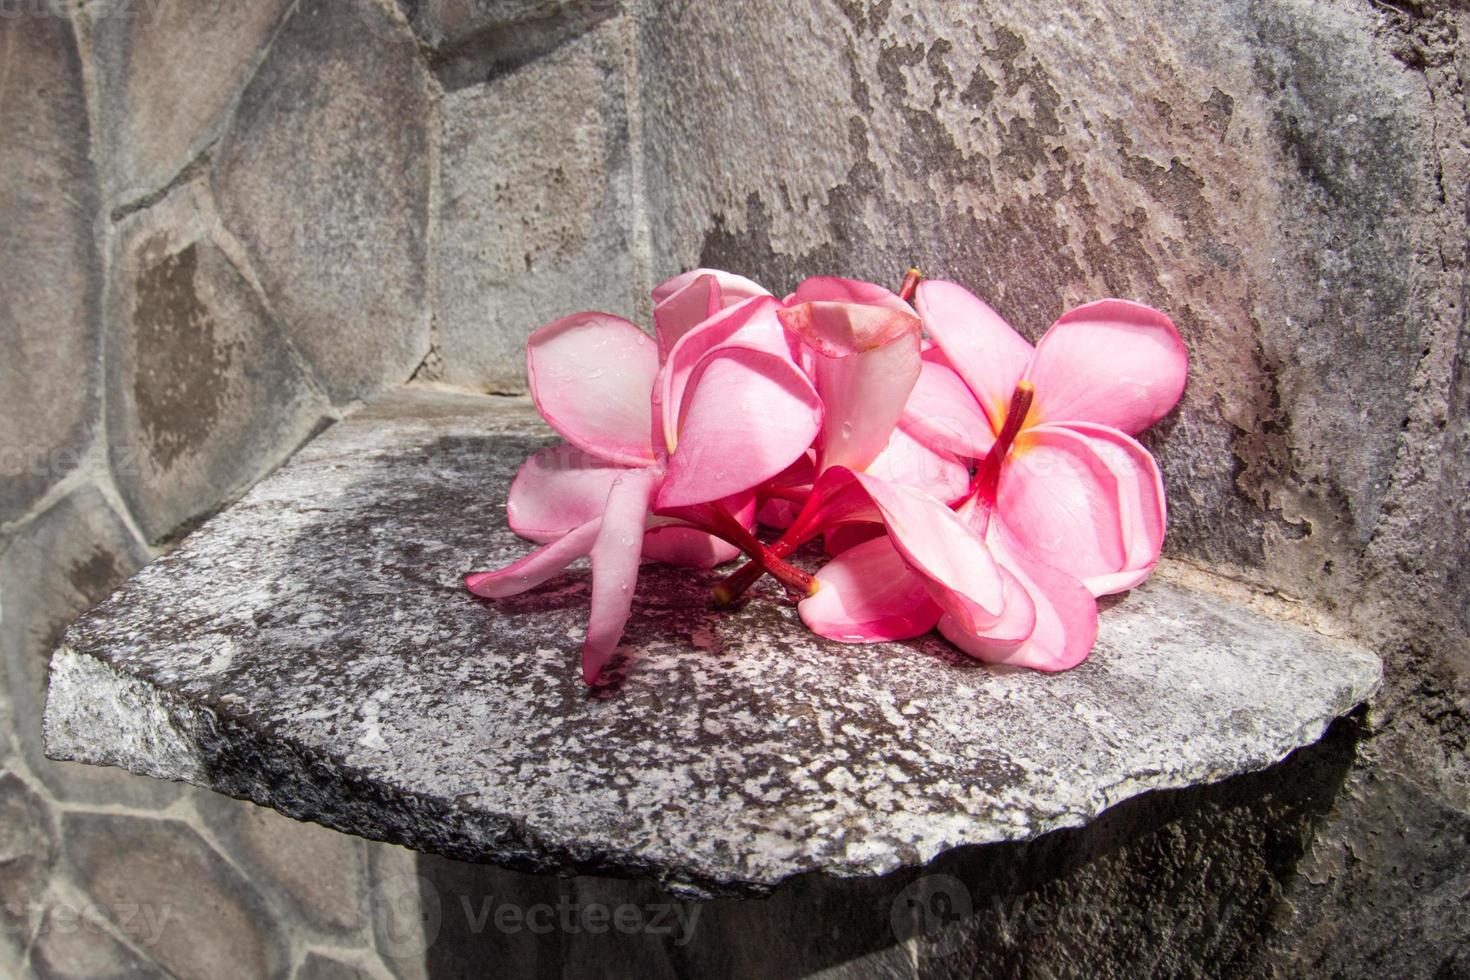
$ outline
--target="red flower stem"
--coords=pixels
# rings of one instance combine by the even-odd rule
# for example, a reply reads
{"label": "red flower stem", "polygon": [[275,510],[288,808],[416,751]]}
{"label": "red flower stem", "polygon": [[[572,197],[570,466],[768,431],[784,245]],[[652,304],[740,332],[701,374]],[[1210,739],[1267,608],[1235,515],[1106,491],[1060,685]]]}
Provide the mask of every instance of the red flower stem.
{"label": "red flower stem", "polygon": [[1006,414],[1002,429],[994,444],[978,468],[971,482],[971,494],[987,505],[993,507],[995,503],[1002,464],[1024,424],[1034,398],[1034,385],[1027,381],[1020,381],[1017,385]]}
{"label": "red flower stem", "polygon": [[[715,587],[714,600],[717,606],[730,605],[761,578],[767,570],[757,561],[750,561],[722,579]],[[768,552],[778,558],[783,559],[816,535],[821,529],[808,519],[807,508],[804,509],[776,542],[769,546]]]}
{"label": "red flower stem", "polygon": [[716,585],[713,595],[716,606],[729,606],[765,574],[766,569],[757,561],[752,560],[747,562],[735,571],[724,578]]}
{"label": "red flower stem", "polygon": [[[760,541],[734,517],[723,504],[716,503],[709,506],[708,510],[716,526],[713,530],[722,538],[738,547],[753,559],[752,564],[757,570],[752,582],[765,572],[770,573],[791,591],[803,597],[814,594],[818,586],[817,580],[809,573],[788,563],[776,550]],[[720,601],[720,591],[717,585],[716,600]]]}
{"label": "red flower stem", "polygon": [[[757,556],[737,541],[730,541],[752,555],[752,559],[718,582],[714,590],[714,600],[716,604],[722,606],[731,604],[753,585],[768,571],[775,571],[763,563],[763,558]],[[799,539],[791,532],[797,532],[801,523],[800,519],[772,546],[765,549],[764,560],[768,562],[773,559],[778,561],[791,553],[813,535],[808,532],[804,539]],[[923,274],[918,268],[911,266],[906,272],[897,294],[905,302],[911,301]],[[780,563],[790,568],[784,561]]]}
{"label": "red flower stem", "polygon": [[906,302],[910,301],[914,294],[922,275],[919,269],[915,267],[910,267],[905,275],[897,295]]}

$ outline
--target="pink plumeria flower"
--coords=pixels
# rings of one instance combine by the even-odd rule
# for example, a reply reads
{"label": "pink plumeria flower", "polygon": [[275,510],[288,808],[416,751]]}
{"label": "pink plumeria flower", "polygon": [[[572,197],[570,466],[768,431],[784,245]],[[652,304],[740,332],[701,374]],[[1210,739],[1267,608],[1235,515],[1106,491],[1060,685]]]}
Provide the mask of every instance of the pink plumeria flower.
{"label": "pink plumeria flower", "polygon": [[1124,591],[1145,579],[1159,558],[1166,516],[1162,479],[1152,455],[1132,437],[1170,412],[1184,390],[1188,358],[1177,329],[1163,313],[1136,303],[1109,298],[1065,312],[1033,348],[985,303],[955,283],[927,279],[917,287],[916,306],[937,349],[929,351],[901,424],[922,441],[965,457],[984,460],[961,507],[984,534],[991,511],[1002,516],[1008,537],[1035,558],[1082,581],[1094,596]]}
{"label": "pink plumeria flower", "polygon": [[[1049,667],[1051,662],[1033,652],[1034,644],[1053,645],[1051,607],[1034,602],[1030,591],[1037,579],[1000,561],[975,530],[943,502],[915,488],[892,483],[875,476],[834,465],[818,479],[805,506],[779,542],[783,554],[816,536],[840,528],[864,529],[860,538],[816,574],[819,587],[799,604],[800,617],[815,633],[844,642],[871,642],[912,638],[936,628],[971,655],[990,661]],[[1096,603],[1078,586],[1082,617]]]}
{"label": "pink plumeria flower", "polygon": [[675,343],[686,333],[723,309],[740,304],[746,300],[770,295],[768,290],[749,279],[719,270],[698,268],[667,280],[655,287],[652,292],[655,333],[661,362],[666,360]]}
{"label": "pink plumeria flower", "polygon": [[[507,511],[514,531],[546,545],[503,569],[468,574],[465,585],[478,596],[493,598],[519,594],[551,578],[579,558],[590,555],[593,575],[591,611],[583,655],[584,680],[594,683],[615,650],[628,617],[639,564],[644,556],[702,564],[714,559],[706,536],[711,532],[755,546],[747,531],[753,510],[752,489],[783,470],[808,449],[821,427],[822,407],[814,387],[784,349],[760,345],[758,328],[745,337],[729,336],[687,360],[671,357],[661,369],[656,342],[626,320],[606,314],[583,312],[536,330],[527,346],[528,376],[533,399],[544,419],[568,441],[537,454],[523,466],[511,488]],[[761,307],[748,303],[728,308],[741,323],[756,318]],[[660,401],[661,376],[678,377],[672,401]]]}
{"label": "pink plumeria flower", "polygon": [[946,498],[963,491],[968,482],[968,468],[953,453],[928,445],[897,426],[920,374],[922,341],[919,322],[911,305],[890,290],[871,283],[833,277],[813,277],[803,281],[776,314],[791,335],[802,342],[794,354],[807,371],[822,398],[827,420],[812,454],[774,482],[772,490],[782,499],[799,505],[818,476],[834,465],[872,474]]}

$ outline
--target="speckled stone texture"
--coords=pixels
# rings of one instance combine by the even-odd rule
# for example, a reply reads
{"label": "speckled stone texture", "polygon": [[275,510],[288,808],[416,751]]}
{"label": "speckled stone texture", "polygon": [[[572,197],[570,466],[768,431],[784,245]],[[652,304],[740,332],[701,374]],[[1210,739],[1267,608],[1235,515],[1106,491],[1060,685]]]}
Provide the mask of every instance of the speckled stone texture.
{"label": "speckled stone texture", "polygon": [[504,526],[503,494],[518,464],[550,436],[524,401],[404,389],[332,428],[246,496],[72,627],[54,659],[45,730],[50,754],[201,784],[344,830],[449,855],[530,869],[648,875],[684,892],[763,891],[797,873],[867,876],[925,862],[956,845],[1018,840],[1089,821],[1107,807],[1143,792],[1215,781],[1265,767],[1318,738],[1332,720],[1372,696],[1381,670],[1373,653],[1261,614],[1164,574],[1110,605],[1095,655],[1079,669],[1055,676],[979,666],[938,641],[846,647],[808,634],[784,600],[760,591],[734,615],[709,611],[710,576],[651,566],[644,571],[614,683],[594,693],[582,685],[576,663],[587,603],[588,573],[576,570],[523,597],[489,604],[467,596],[457,579],[467,569],[506,562],[529,548]]}

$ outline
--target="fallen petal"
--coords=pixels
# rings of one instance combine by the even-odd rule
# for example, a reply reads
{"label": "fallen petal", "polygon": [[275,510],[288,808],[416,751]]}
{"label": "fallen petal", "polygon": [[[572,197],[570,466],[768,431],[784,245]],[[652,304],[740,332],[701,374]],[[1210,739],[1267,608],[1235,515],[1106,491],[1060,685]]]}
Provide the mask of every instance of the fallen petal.
{"label": "fallen petal", "polygon": [[651,296],[655,305],[664,301],[700,277],[708,276],[713,278],[719,285],[723,305],[732,305],[742,300],[757,296],[769,295],[769,291],[748,278],[720,270],[705,268],[697,268],[668,279],[653,288]]}
{"label": "fallen petal", "polygon": [[947,503],[958,501],[965,496],[969,488],[970,474],[968,466],[952,453],[930,447],[914,437],[901,427],[893,430],[887,446],[867,468],[866,472],[889,482],[911,487]]}
{"label": "fallen petal", "polygon": [[939,450],[969,459],[983,459],[995,442],[996,432],[988,417],[963,379],[952,369],[941,351],[934,349],[922,353],[920,374],[900,417],[899,426],[922,442]]}
{"label": "fallen petal", "polygon": [[530,540],[545,543],[555,540],[576,527],[600,517],[613,482],[628,468],[598,458],[573,445],[563,443],[537,452],[523,463],[509,489],[507,504],[508,524],[517,534]]}
{"label": "fallen petal", "polygon": [[1033,555],[1078,579],[1114,573],[1126,567],[1128,557],[1118,478],[1099,452],[1100,443],[1066,426],[1041,424],[1022,431],[1001,470],[996,506],[1010,529]]}
{"label": "fallen petal", "polygon": [[713,275],[701,275],[655,305],[653,315],[660,360],[665,358],[676,342],[693,327],[703,322],[722,308],[720,286]]}
{"label": "fallen petal", "polygon": [[931,597],[950,615],[956,617],[971,632],[978,632],[999,622],[1005,611],[1004,578],[980,536],[943,503],[923,493],[864,474],[853,475],[878,508],[892,542],[909,567],[925,579]]}
{"label": "fallen petal", "polygon": [[842,303],[810,302],[776,312],[782,323],[814,349],[812,375],[825,409],[825,422],[819,446],[818,470],[840,465],[860,471],[870,465],[885,448],[919,376],[921,368],[918,321],[912,314],[875,307]]}
{"label": "fallen petal", "polygon": [[1155,460],[1145,447],[1119,430],[1099,424],[1074,422],[1060,426],[1089,439],[1089,446],[1117,480],[1118,510],[1124,553],[1122,565],[1116,572],[1087,575],[1083,582],[1096,597],[1124,591],[1142,583],[1158,561],[1167,522],[1166,502],[1161,474]]}
{"label": "fallen petal", "polygon": [[673,345],[656,382],[655,396],[662,419],[663,436],[668,452],[677,451],[678,423],[689,381],[695,369],[712,350],[730,343],[762,349],[781,355],[790,353],[785,331],[776,316],[778,305],[773,298],[765,297],[742,302],[727,308],[688,332]]}
{"label": "fallen petal", "polygon": [[815,276],[804,280],[789,299],[787,305],[824,301],[870,305],[912,314],[912,307],[891,290],[869,282],[826,276]]}
{"label": "fallen petal", "polygon": [[1096,600],[1081,582],[1031,555],[1001,520],[992,518],[985,539],[997,561],[1011,574],[1032,600],[1035,612],[1034,627],[1024,641],[1007,649],[984,640],[973,640],[953,622],[940,620],[939,631],[964,651],[982,660],[1051,672],[1069,669],[1087,658],[1096,640],[1098,625]]}

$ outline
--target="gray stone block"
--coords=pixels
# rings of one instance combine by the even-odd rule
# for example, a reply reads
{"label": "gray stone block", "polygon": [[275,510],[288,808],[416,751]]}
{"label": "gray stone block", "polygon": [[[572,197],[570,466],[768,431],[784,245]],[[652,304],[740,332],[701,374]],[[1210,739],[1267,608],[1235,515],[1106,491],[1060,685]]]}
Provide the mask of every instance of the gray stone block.
{"label": "gray stone block", "polygon": [[284,931],[254,889],[187,826],[176,821],[89,813],[69,813],[63,821],[66,856],[76,880],[97,902],[110,909],[129,907],[153,916],[158,927],[147,947],[150,956],[171,974],[184,980],[215,980],[223,970],[241,977],[279,978],[288,975],[290,964]]}
{"label": "gray stone block", "polygon": [[386,980],[386,975],[375,967],[358,962],[349,962],[331,955],[313,951],[308,953],[293,975],[293,980]]}
{"label": "gray stone block", "polygon": [[153,930],[167,927],[167,919],[155,914],[152,920],[139,908],[106,909],[89,900],[82,902],[55,902],[47,910],[31,947],[29,964],[37,980],[131,980],[162,975],[164,969],[109,933],[109,928],[117,929],[146,951],[156,934]]}
{"label": "gray stone block", "polygon": [[464,596],[459,575],[524,553],[496,506],[520,461],[549,435],[525,404],[405,389],[337,426],[70,630],[54,661],[46,731],[51,753],[198,783],[343,829],[448,855],[535,869],[647,875],[684,890],[763,891],[803,871],[862,877],[922,864],[957,845],[1016,840],[1087,822],[1109,807],[1144,791],[1194,785],[1265,767],[1320,736],[1328,723],[1375,692],[1381,665],[1372,653],[1251,610],[1207,589],[1161,574],[1105,611],[1097,649],[1083,667],[1058,675],[984,668],[936,640],[847,647],[808,634],[784,601],[754,601],[729,616],[708,611],[709,578],[652,565],[644,571],[613,687],[589,692],[576,667],[587,602],[585,574],[573,574],[526,596],[489,605]]}
{"label": "gray stone block", "polygon": [[104,164],[103,184],[110,208],[125,206],[163,187],[217,137],[235,97],[247,81],[288,3],[284,0],[251,2],[160,0],[102,0],[87,6],[82,21],[90,38],[98,98],[98,142]]}
{"label": "gray stone block", "polygon": [[293,913],[293,920],[307,923],[327,933],[364,935],[370,924],[364,913],[363,898],[368,889],[363,841],[311,824],[290,821],[269,809],[250,805],[212,794],[197,794],[196,806],[223,849],[247,870],[258,888],[278,891]]}
{"label": "gray stone block", "polygon": [[441,83],[450,90],[486,81],[546,56],[561,45],[623,11],[628,6],[621,0],[399,0],[400,6],[409,17],[414,30],[429,53],[431,63]]}
{"label": "gray stone block", "polygon": [[0,174],[0,228],[0,332],[6,349],[0,363],[0,525],[18,518],[53,484],[76,468],[89,446],[97,414],[100,266],[92,238],[99,198],[90,155],[87,114],[80,63],[71,26],[67,19],[26,9],[0,19],[0,50],[4,50],[5,96],[0,101]]}
{"label": "gray stone block", "polygon": [[496,393],[525,391],[525,339],[536,327],[581,309],[596,309],[631,317],[641,304],[633,254],[633,177],[624,91],[626,66],[620,40],[626,25],[620,20],[603,25],[539,60],[486,84],[446,94],[442,103],[441,188],[435,247],[435,312],[442,381]]}
{"label": "gray stone block", "polygon": [[368,0],[308,0],[294,9],[240,100],[232,126],[219,147],[213,173],[216,196],[228,227],[240,238],[275,310],[335,403],[348,402],[410,377],[430,348],[425,265],[431,166],[430,131],[433,115],[428,78],[405,26],[400,32],[385,10]]}
{"label": "gray stone block", "polygon": [[111,591],[150,557],[96,489],[89,486],[70,494],[25,525],[0,555],[0,646],[12,704],[15,740],[29,767],[59,798],[76,801],[125,803],[145,807],[164,804],[178,795],[178,787],[163,783],[148,785],[137,780],[121,779],[91,767],[52,762],[44,757],[41,745],[41,717],[45,691],[47,662],[54,644],[73,619]]}
{"label": "gray stone block", "polygon": [[112,338],[107,370],[110,456],[118,486],[149,540],[160,541],[239,493],[285,457],[310,434],[329,407],[298,362],[283,329],[220,243],[221,230],[205,185],[200,180],[181,187],[152,207],[128,217],[116,231],[108,316]]}
{"label": "gray stone block", "polygon": [[16,774],[0,770],[0,925],[8,935],[18,938],[27,937],[34,924],[31,918],[41,903],[57,849],[51,818],[44,803]]}

